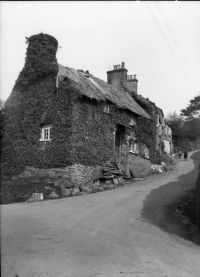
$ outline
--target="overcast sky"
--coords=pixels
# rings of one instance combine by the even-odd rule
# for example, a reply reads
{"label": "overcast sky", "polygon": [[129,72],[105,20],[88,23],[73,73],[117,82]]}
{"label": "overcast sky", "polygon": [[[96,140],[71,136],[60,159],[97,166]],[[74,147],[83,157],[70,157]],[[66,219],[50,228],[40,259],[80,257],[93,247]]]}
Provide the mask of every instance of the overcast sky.
{"label": "overcast sky", "polygon": [[35,2],[0,2],[1,11],[1,54],[1,99],[6,100],[12,90],[15,81],[24,64],[26,49],[25,38],[41,32],[51,34],[58,40],[60,48],[57,53],[57,59],[60,64],[78,69],[88,70],[94,75],[106,81],[106,71],[111,70],[114,64],[119,64],[124,61],[129,74],[136,74],[138,79],[138,93],[148,98],[163,110],[165,114],[175,111],[179,113],[181,109],[186,107],[190,99],[200,93],[200,2],[114,2],[86,2],[61,2],[57,1]]}

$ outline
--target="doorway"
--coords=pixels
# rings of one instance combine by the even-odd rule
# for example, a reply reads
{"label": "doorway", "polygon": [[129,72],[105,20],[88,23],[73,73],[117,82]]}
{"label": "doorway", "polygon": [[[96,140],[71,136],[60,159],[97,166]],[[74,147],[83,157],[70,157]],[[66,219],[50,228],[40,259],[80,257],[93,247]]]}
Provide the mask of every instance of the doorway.
{"label": "doorway", "polygon": [[125,144],[125,126],[118,124],[117,125],[117,126],[115,134],[115,155],[118,162],[119,162],[122,155],[122,146],[124,142]]}

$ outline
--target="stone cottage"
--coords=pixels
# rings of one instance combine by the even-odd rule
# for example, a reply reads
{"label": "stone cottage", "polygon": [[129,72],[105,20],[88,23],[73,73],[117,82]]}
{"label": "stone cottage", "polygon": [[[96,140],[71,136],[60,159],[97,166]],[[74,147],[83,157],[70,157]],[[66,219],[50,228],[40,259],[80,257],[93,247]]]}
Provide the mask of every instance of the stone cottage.
{"label": "stone cottage", "polygon": [[137,81],[136,76],[128,76],[124,63],[114,66],[113,70],[107,72],[107,83],[95,77],[87,71],[77,70],[57,64],[56,55],[58,44],[55,38],[46,34],[38,34],[27,39],[28,46],[24,68],[19,75],[12,92],[5,105],[6,127],[3,142],[3,161],[5,174],[19,174],[27,166],[43,169],[63,168],[66,176],[76,183],[85,183],[98,176],[100,168],[107,162],[111,160],[117,163],[127,176],[144,176],[150,172],[151,161],[155,161],[156,139],[156,113],[152,113],[152,109],[148,109],[149,103],[144,104],[137,93]]}

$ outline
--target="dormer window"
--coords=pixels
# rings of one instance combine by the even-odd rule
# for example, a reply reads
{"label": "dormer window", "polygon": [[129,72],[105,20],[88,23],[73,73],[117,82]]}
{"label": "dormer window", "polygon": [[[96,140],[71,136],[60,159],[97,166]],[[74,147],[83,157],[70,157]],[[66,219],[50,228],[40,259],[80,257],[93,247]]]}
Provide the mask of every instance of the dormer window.
{"label": "dormer window", "polygon": [[110,104],[108,103],[106,103],[104,107],[104,112],[109,114],[110,112]]}
{"label": "dormer window", "polygon": [[132,117],[129,123],[130,126],[136,126],[136,120]]}
{"label": "dormer window", "polygon": [[43,126],[41,130],[41,136],[40,141],[51,141],[51,132],[52,126],[50,125],[46,126]]}

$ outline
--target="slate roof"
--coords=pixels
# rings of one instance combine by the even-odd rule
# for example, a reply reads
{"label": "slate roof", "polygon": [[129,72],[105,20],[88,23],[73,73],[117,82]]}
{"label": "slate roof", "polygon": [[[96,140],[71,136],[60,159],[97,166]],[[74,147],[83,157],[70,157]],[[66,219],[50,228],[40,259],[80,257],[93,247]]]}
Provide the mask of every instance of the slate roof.
{"label": "slate roof", "polygon": [[123,88],[120,90],[110,85],[104,81],[100,79],[95,77],[90,74],[83,71],[72,69],[74,68],[65,67],[59,64],[58,65],[58,69],[59,69],[56,82],[56,86],[59,87],[59,83],[65,78],[72,80],[74,84],[81,94],[91,99],[95,99],[98,101],[109,101],[116,105],[116,106],[121,108],[126,109],[139,115],[147,118],[151,118],[149,114],[136,102],[125,88]]}

